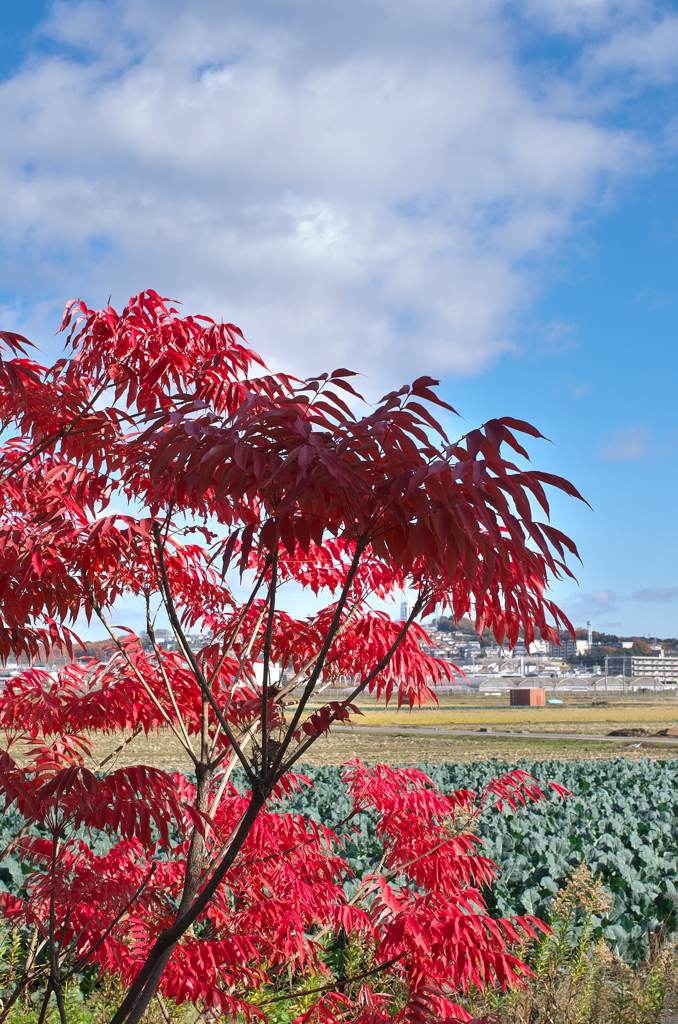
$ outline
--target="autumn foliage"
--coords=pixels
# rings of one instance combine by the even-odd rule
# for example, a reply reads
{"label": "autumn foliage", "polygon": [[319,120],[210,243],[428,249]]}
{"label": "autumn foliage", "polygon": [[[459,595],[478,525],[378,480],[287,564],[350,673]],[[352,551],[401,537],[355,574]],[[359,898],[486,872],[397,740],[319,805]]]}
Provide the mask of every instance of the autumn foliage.
{"label": "autumn foliage", "polygon": [[[526,970],[511,950],[518,938],[544,927],[536,919],[496,920],[488,916],[483,895],[495,873],[475,834],[478,817],[494,804],[510,806],[544,798],[532,778],[516,770],[484,791],[442,794],[421,771],[349,764],[343,777],[354,802],[349,820],[319,824],[285,810],[288,794],[309,782],[295,767],[336,722],[353,722],[362,692],[409,707],[435,698],[436,685],[454,680],[454,668],[423,651],[426,634],[416,620],[437,608],[492,629],[499,642],[552,638],[568,622],[545,594],[549,579],[568,573],[564,554],[575,546],[548,522],[547,485],[578,495],[568,482],[511,461],[526,456],[520,436],[542,436],[529,424],[504,416],[451,441],[433,414],[455,415],[425,377],[368,407],[356,392],[347,369],[304,380],[269,372],[235,326],[181,314],[150,290],[132,299],[122,313],[70,303],[64,316],[65,356],[49,368],[32,361],[27,339],[1,331],[0,411],[5,437],[0,453],[0,655],[38,658],[55,647],[77,653],[76,620],[98,620],[111,638],[107,661],[73,662],[56,677],[35,666],[19,674],[0,692],[0,720],[5,740],[0,762],[0,789],[26,825],[12,843],[32,869],[22,893],[2,895],[3,914],[25,934],[24,970],[0,1017],[29,989],[44,991],[43,1009],[54,999],[65,1021],[64,985],[91,965],[121,978],[127,992],[111,1023],[138,1022],[155,993],[228,1019],[265,1019],[279,1001],[299,1008],[299,1022],[437,1022],[469,1019],[458,999],[470,987],[519,985]],[[172,730],[185,753],[185,774],[96,763],[96,734],[119,734],[121,744],[158,728]],[[341,852],[355,816],[373,813],[384,856],[375,872],[353,880]],[[113,606],[120,596],[135,597],[147,613],[145,641],[112,622]],[[300,585],[329,603],[303,620],[283,610],[286,584]],[[411,617],[400,623],[370,605],[405,588],[416,596]],[[171,625],[176,650],[166,650],[154,632],[159,608]],[[353,973],[337,969],[334,949],[351,948]],[[324,702],[324,688],[342,682],[347,696]],[[198,649],[187,637],[198,628],[212,638]],[[95,836],[110,837],[108,853],[95,854]]]}

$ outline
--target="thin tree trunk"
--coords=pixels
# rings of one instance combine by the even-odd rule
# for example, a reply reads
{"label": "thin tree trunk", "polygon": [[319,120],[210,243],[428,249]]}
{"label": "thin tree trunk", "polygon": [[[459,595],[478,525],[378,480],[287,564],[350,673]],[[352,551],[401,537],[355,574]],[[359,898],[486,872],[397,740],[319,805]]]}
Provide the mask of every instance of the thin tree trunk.
{"label": "thin tree trunk", "polygon": [[253,792],[249,805],[241,821],[230,848],[209,880],[186,913],[177,917],[174,923],[159,935],[135,981],[118,1009],[111,1019],[110,1024],[137,1024],[151,1001],[164,970],[178,942],[209,903],[221,884],[247,838],[265,802],[265,796],[260,792]]}

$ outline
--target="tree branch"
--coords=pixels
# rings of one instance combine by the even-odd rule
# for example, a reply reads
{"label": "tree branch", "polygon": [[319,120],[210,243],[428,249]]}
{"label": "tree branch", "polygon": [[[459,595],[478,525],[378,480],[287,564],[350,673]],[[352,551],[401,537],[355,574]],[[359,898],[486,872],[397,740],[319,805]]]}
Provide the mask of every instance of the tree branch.
{"label": "tree branch", "polygon": [[184,720],[177,705],[175,693],[165,670],[161,652],[156,641],[155,631],[151,620],[150,605],[150,600],[148,594],[146,594],[146,612],[147,634],[152,645],[155,654],[158,667],[162,677],[176,717],[178,725],[182,734],[186,748],[193,749]]}
{"label": "tree branch", "polygon": [[255,581],[255,584],[246,603],[242,608],[232,635],[227,645],[211,675],[208,681],[211,688],[225,660],[231,652],[239,635],[243,624],[261,586],[270,565],[270,558],[266,558],[264,567]]}
{"label": "tree branch", "polygon": [[[378,674],[386,668],[416,617],[424,605],[424,597],[420,593],[409,617],[402,627],[390,648],[374,668],[349,696],[339,703],[341,708],[345,707],[353,703],[357,696],[359,696]],[[310,737],[300,745],[287,762],[279,768],[276,781],[283,776],[300,757],[319,739],[320,735],[326,735],[328,730],[338,717],[336,710],[330,716],[327,727],[323,732]]]}
{"label": "tree branch", "polygon": [[76,960],[72,967],[64,977],[64,980],[67,980],[80,970],[108,937],[116,926],[133,905],[148,885],[157,868],[157,863],[153,863],[145,878],[132,896],[127,902],[122,909],[91,948]]}
{"label": "tree branch", "polygon": [[265,802],[261,793],[252,790],[250,802],[235,833],[231,846],[209,880],[186,913],[176,919],[170,927],[161,932],[138,975],[118,1009],[111,1019],[110,1024],[137,1024],[153,996],[162,973],[176,944],[211,901],[241,849]]}
{"label": "tree branch", "polygon": [[333,990],[340,990],[347,985],[382,972],[387,970],[402,958],[405,955],[402,953],[385,963],[362,973],[310,989],[302,990],[290,994],[273,997],[261,1003],[253,1005],[263,1006],[282,1001],[286,1001],[322,992]]}
{"label": "tree branch", "polygon": [[269,747],[268,738],[268,702],[271,647],[273,629],[275,614],[278,556],[276,539],[276,548],[273,554],[273,560],[271,568],[271,579],[269,588],[268,609],[268,614],[263,654],[262,714],[261,723],[262,734],[261,753],[261,774],[265,779],[268,774],[268,751]]}
{"label": "tree branch", "polygon": [[143,731],[143,727],[139,726],[136,730],[119,745],[114,751],[101,761],[99,762],[98,767],[99,769],[103,768],[106,764],[116,756]]}
{"label": "tree branch", "polygon": [[280,770],[286,752],[289,747],[302,714],[319,678],[322,671],[327,654],[336,637],[336,632],[340,625],[342,613],[348,599],[348,595],[365,549],[365,545],[361,542],[357,542],[355,551],[329,627],[327,636],[320,651],[314,668],[309,678],[296,710],[288,727],[278,752],[271,766],[271,777],[275,782],[285,772]]}
{"label": "tree branch", "polygon": [[[230,708],[235,690],[239,683],[245,666],[249,658],[255,640],[266,612],[266,605],[264,604],[245,649],[240,656],[237,672],[231,684],[228,698],[225,707],[226,712]],[[219,731],[217,727],[210,753],[210,760],[214,757],[218,743]],[[238,736],[238,741],[245,750],[242,741],[244,735],[248,741],[252,736],[252,729],[247,729]],[[222,752],[212,764],[215,768],[222,762],[226,752]],[[213,674],[209,682],[211,688],[212,682]]]}
{"label": "tree branch", "polygon": [[160,539],[160,532],[158,524],[154,521],[153,528],[162,582],[162,591],[163,599],[169,619],[178,642],[216,716],[223,730],[240,761],[250,782],[254,786],[256,782],[256,778],[217,702],[211,689],[194,654],[190,649],[177,614],[169,583],[162,545]]}
{"label": "tree branch", "polygon": [[18,464],[13,465],[11,470],[0,479],[0,487],[4,484],[39,455],[52,445],[72,432],[75,425],[90,411],[94,404],[105,390],[112,385],[108,380],[87,403],[74,419],[31,449]]}
{"label": "tree branch", "polygon": [[182,736],[175,726],[170,717],[130,657],[128,652],[110,626],[101,609],[94,601],[90,593],[90,602],[95,612],[111,637],[116,646],[121,653],[164,720],[193,762],[197,764],[197,759],[191,745],[186,745]]}

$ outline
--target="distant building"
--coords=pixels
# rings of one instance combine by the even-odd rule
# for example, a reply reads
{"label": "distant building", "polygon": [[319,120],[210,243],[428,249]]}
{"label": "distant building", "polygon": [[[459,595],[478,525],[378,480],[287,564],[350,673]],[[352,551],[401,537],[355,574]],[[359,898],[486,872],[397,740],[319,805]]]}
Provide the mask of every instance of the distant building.
{"label": "distant building", "polygon": [[678,684],[678,656],[663,656],[651,655],[649,656],[611,656],[606,659],[606,670],[608,675],[620,675],[627,678],[650,677],[664,684]]}
{"label": "distant building", "polygon": [[405,622],[409,617],[411,613],[411,605],[409,601],[403,600],[400,606],[400,621]]}
{"label": "distant building", "polygon": [[577,643],[569,636],[563,636],[560,645],[551,643],[549,651],[551,657],[568,660],[577,656]]}
{"label": "distant building", "polygon": [[588,641],[584,639],[578,640],[574,640],[568,634],[564,635],[561,634],[561,645],[551,643],[549,646],[549,653],[552,658],[558,658],[568,660],[578,656],[585,655],[589,649]]}

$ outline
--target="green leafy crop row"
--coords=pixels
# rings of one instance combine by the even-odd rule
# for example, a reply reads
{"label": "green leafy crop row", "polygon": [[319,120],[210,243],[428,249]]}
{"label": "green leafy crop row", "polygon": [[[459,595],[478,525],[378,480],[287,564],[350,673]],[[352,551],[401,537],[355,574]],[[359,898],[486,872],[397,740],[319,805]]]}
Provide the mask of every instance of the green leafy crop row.
{"label": "green leafy crop row", "polygon": [[[663,931],[667,936],[678,929],[675,904],[678,899],[678,760],[630,762],[622,759],[605,761],[504,763],[493,761],[470,764],[444,763],[420,765],[441,789],[480,788],[491,778],[516,766],[531,772],[542,785],[550,780],[566,786],[573,794],[564,802],[554,794],[547,802],[507,813],[489,812],[480,827],[486,853],[500,866],[500,877],[488,902],[491,908],[500,914],[529,913],[544,915],[552,895],[563,887],[573,867],[585,861],[594,876],[599,877],[613,900],[612,910],[594,921],[597,931],[617,953],[630,960],[645,954],[648,934]],[[348,815],[352,807],[340,779],[340,767],[302,768],[315,784],[290,798],[287,808],[332,825]],[[375,837],[374,818],[367,813],[353,819],[344,854],[358,875],[375,868],[384,850]],[[8,854],[0,865],[0,887],[17,893],[25,880],[24,868],[15,854]],[[0,820],[0,850],[22,827],[21,818],[10,810]],[[104,853],[110,842],[99,833],[88,840],[97,853]]]}
{"label": "green leafy crop row", "polygon": [[[477,789],[494,776],[517,766],[532,773],[542,784],[552,780],[565,786],[573,793],[565,802],[553,795],[548,802],[509,813],[490,813],[480,829],[486,852],[498,865],[501,873],[489,903],[500,913],[545,913],[548,900],[563,886],[573,867],[584,860],[612,896],[612,911],[594,922],[598,932],[618,954],[633,960],[646,951],[648,933],[675,932],[678,894],[678,761],[618,760],[545,763],[522,761],[510,765],[495,761],[467,764],[445,763],[419,765],[445,791],[461,788]],[[294,796],[289,808],[328,822],[340,821],[350,810],[336,767],[303,768],[316,787]],[[354,820],[358,831],[347,845],[348,860],[360,874],[377,863],[382,851],[374,835],[374,822],[365,814]]]}

